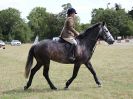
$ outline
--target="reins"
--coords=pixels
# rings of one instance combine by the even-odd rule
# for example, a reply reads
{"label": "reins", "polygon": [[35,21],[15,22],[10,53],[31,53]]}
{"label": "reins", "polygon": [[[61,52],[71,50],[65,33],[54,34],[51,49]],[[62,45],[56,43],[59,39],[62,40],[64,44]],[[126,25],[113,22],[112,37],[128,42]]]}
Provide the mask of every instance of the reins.
{"label": "reins", "polygon": [[99,32],[96,38],[97,39],[90,39],[96,42],[94,47],[92,51],[91,50],[91,54],[90,58],[91,58],[96,48],[96,44],[99,36],[100,34],[100,29]]}
{"label": "reins", "polygon": [[[91,50],[91,54],[90,58],[91,58],[96,48],[96,43],[95,45],[92,51]],[[93,40],[96,41],[97,44],[97,41],[99,34],[96,39],[97,40]]]}

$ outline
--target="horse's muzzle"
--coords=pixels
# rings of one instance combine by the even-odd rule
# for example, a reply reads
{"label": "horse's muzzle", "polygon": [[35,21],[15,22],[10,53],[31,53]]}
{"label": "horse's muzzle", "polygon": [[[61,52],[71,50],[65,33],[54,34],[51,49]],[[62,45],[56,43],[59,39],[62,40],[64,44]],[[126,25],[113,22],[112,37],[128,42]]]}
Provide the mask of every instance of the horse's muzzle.
{"label": "horse's muzzle", "polygon": [[113,39],[114,40],[111,39],[109,39],[107,40],[108,44],[112,44],[116,41]]}

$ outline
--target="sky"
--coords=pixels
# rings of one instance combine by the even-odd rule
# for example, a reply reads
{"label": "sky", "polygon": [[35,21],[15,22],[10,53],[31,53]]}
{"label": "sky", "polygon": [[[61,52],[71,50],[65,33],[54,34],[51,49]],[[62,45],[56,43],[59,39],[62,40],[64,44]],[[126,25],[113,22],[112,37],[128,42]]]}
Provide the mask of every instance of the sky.
{"label": "sky", "polygon": [[108,6],[110,8],[114,7],[115,2],[116,3],[121,4],[122,8],[125,8],[126,11],[131,10],[133,6],[133,1],[131,0],[0,0],[0,10],[6,9],[10,7],[12,7],[18,9],[21,13],[21,17],[25,19],[26,19],[26,16],[28,16],[31,10],[36,7],[42,7],[46,8],[47,11],[52,13],[57,14],[63,10],[63,8],[61,6],[64,4],[71,3],[73,8],[75,8],[78,14],[77,14],[80,18],[80,22],[83,23],[89,23],[91,19],[91,13],[94,8],[107,8],[107,5],[109,3],[111,4],[109,5]]}

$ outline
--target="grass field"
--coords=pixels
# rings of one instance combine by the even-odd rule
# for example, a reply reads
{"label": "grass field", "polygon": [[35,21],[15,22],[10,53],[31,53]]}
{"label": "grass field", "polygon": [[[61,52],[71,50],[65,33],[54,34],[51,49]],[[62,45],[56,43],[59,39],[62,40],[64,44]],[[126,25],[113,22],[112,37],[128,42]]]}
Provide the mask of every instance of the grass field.
{"label": "grass field", "polygon": [[97,74],[101,81],[103,86],[100,88],[97,87],[92,76],[92,75],[84,65],[82,65],[79,72],[77,77],[71,85],[70,84],[69,90],[64,90],[65,82],[71,77],[73,68],[73,65],[69,65],[57,63],[55,62],[51,62],[50,73],[50,77],[52,81],[58,89],[57,91],[52,91],[49,87],[47,83],[42,74],[42,67],[37,73],[34,78],[33,81],[32,86],[26,91],[22,90],[27,81],[24,77],[24,73],[25,63],[27,58],[27,54],[31,45],[29,44],[25,44],[21,46],[12,46],[8,45],[5,50],[1,49],[0,50],[0,99],[133,99],[133,45],[129,44],[123,45],[110,45],[112,46],[104,45],[97,45],[97,47],[91,61],[95,69]]}

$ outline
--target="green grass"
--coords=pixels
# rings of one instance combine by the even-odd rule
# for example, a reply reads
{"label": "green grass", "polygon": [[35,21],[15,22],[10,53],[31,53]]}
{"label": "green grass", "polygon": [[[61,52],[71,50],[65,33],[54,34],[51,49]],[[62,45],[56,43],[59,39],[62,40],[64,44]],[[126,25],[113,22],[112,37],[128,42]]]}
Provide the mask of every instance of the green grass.
{"label": "green grass", "polygon": [[[31,45],[29,44],[25,44],[21,46],[11,46],[7,45],[5,50],[1,49],[0,50],[0,99],[133,99],[133,49],[133,45],[114,45],[110,46],[106,45],[97,45],[97,47],[91,61],[95,69],[98,76],[101,81],[103,86],[100,88],[97,87],[94,80],[92,75],[84,65],[82,65],[79,72],[77,77],[71,85],[70,84],[69,90],[65,90],[63,89],[67,80],[71,77],[73,68],[73,65],[69,65],[57,63],[52,61],[51,63],[50,70],[50,77],[52,81],[58,89],[57,91],[52,91],[49,87],[47,83],[42,74],[42,69],[43,67],[38,71],[33,80],[32,86],[26,91],[22,90],[27,81],[24,77],[24,73],[25,63],[27,58],[27,54]],[[35,65],[35,60],[34,63]]]}

